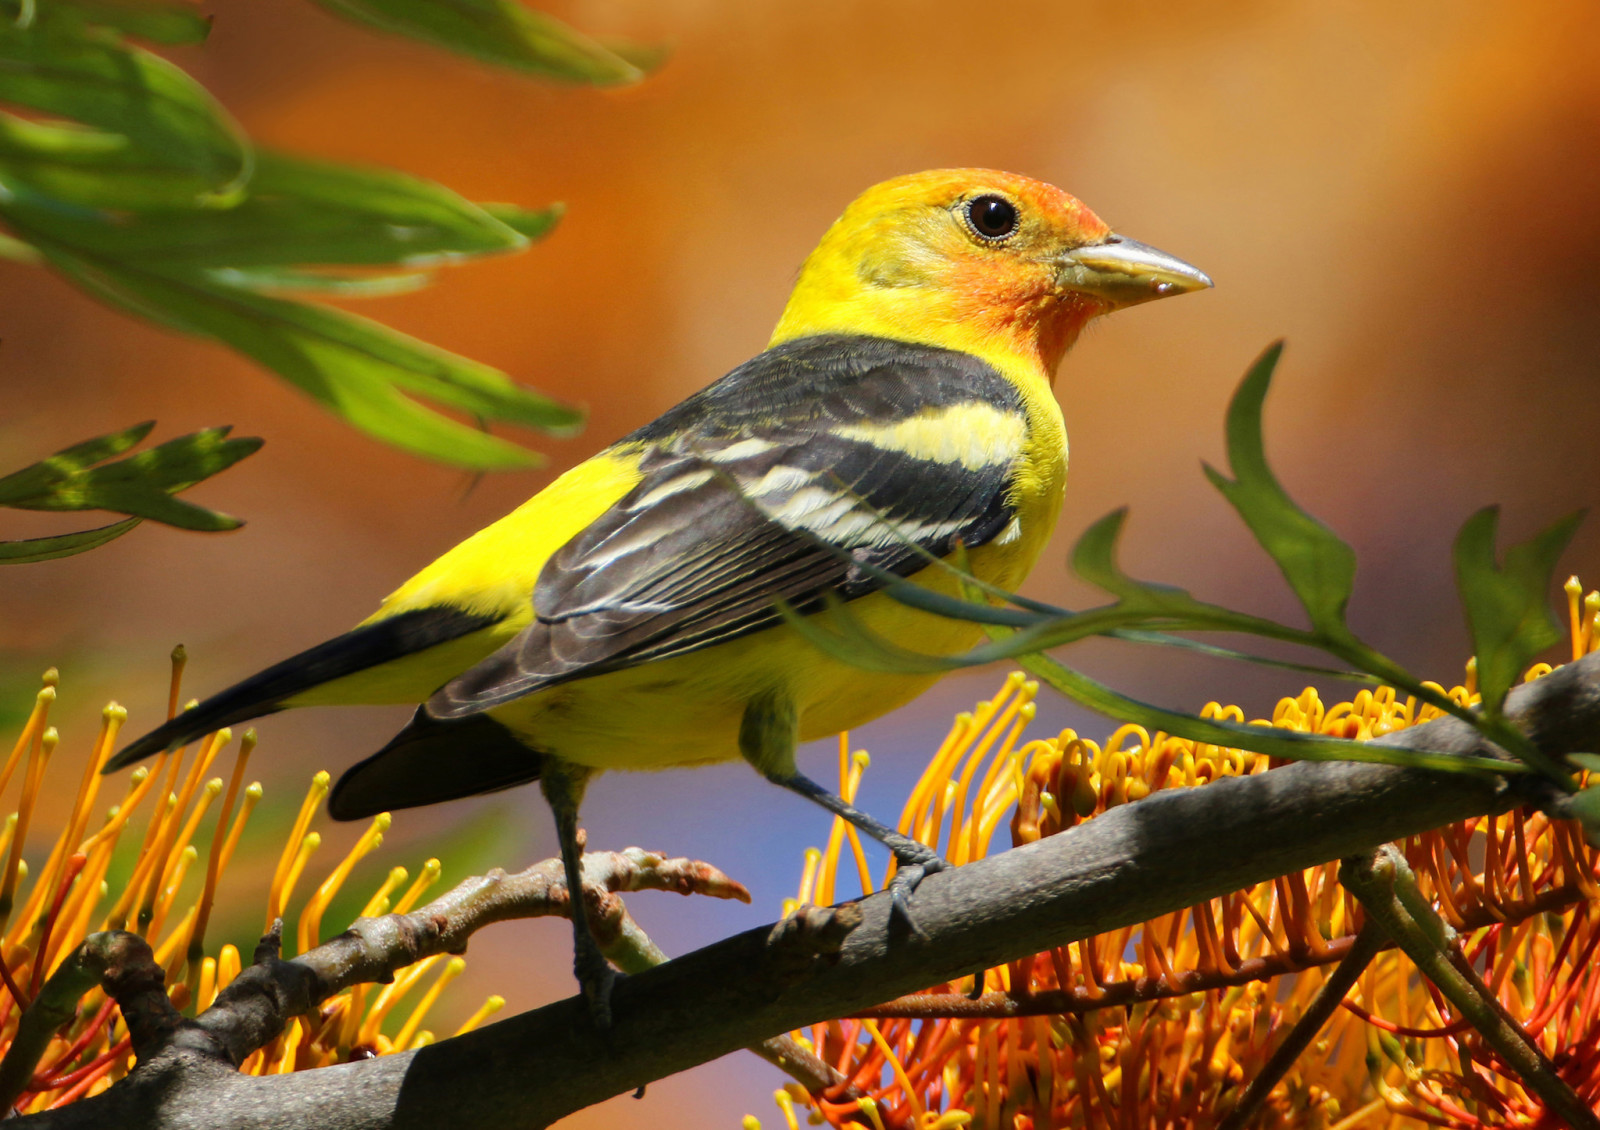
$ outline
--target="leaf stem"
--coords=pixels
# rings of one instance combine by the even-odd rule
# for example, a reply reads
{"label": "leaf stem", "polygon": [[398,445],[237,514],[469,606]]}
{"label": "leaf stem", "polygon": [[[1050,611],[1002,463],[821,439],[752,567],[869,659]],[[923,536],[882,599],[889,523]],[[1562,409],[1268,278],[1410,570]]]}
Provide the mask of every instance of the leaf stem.
{"label": "leaf stem", "polygon": [[1456,950],[1454,932],[1442,921],[1417,886],[1414,875],[1400,852],[1390,844],[1367,856],[1346,858],[1340,868],[1340,882],[1356,896],[1374,923],[1384,931],[1462,1016],[1469,1020],[1499,1056],[1553,1112],[1575,1130],[1600,1130],[1600,1118],[1588,1108],[1545,1056]]}

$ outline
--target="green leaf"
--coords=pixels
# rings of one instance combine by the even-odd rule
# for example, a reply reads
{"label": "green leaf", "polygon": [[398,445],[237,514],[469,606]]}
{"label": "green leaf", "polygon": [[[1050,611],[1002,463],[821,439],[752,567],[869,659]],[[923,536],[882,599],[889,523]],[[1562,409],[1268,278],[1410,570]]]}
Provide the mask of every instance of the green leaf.
{"label": "green leaf", "polygon": [[[11,131],[9,165],[0,160],[0,175],[16,179],[13,188],[30,185],[30,172],[44,181],[35,188],[48,192],[53,180],[41,168],[48,153],[67,166],[87,164],[95,147],[107,170],[135,176],[138,182],[129,192],[151,192],[151,182],[177,182],[190,199],[225,200],[238,194],[250,174],[251,154],[246,140],[224,109],[187,74],[151,53],[120,41],[111,31],[82,33],[45,20],[42,26],[27,28],[0,22],[0,101],[25,106],[58,118],[69,119],[126,140],[125,151],[102,138],[69,138]],[[80,186],[77,194],[93,198],[95,191]],[[136,170],[151,167],[141,180]],[[117,190],[112,187],[100,190],[113,196]]]}
{"label": "green leaf", "polygon": [[427,272],[358,274],[316,269],[302,270],[291,267],[260,266],[260,267],[207,269],[203,272],[206,279],[228,287],[270,294],[319,294],[345,298],[381,297],[415,292],[433,282],[433,275]]}
{"label": "green leaf", "polygon": [[1118,610],[1136,615],[1139,620],[1160,620],[1167,630],[1237,631],[1304,644],[1314,643],[1303,633],[1269,621],[1198,600],[1182,588],[1137,580],[1125,573],[1118,562],[1118,546],[1127,515],[1126,508],[1115,510],[1086,529],[1075,545],[1071,557],[1072,568],[1081,577],[1116,597]]}
{"label": "green leaf", "polygon": [[1548,598],[1554,570],[1583,516],[1582,511],[1562,519],[1532,538],[1507,550],[1503,569],[1496,563],[1495,552],[1498,506],[1481,509],[1465,522],[1454,544],[1455,575],[1477,658],[1477,679],[1485,715],[1499,717],[1506,693],[1539,652],[1559,641],[1561,634],[1550,608]]}
{"label": "green leaf", "polygon": [[1296,505],[1274,477],[1265,456],[1262,432],[1262,409],[1282,347],[1280,341],[1269,347],[1249,370],[1229,405],[1226,428],[1229,463],[1235,478],[1231,480],[1207,464],[1204,471],[1248,525],[1255,537],[1277,564],[1303,606],[1315,630],[1332,641],[1351,641],[1344,613],[1353,589],[1355,558],[1352,549],[1323,524]]}
{"label": "green leaf", "polygon": [[[316,0],[322,7],[345,18],[432,44],[481,61],[553,79],[607,86],[633,83],[642,79],[647,71],[618,52],[547,15],[525,8],[514,0]],[[630,46],[623,49],[631,55],[644,50]]]}
{"label": "green leaf", "polygon": [[1124,507],[1113,511],[1089,526],[1074,545],[1070,559],[1073,570],[1082,578],[1114,596],[1122,606],[1131,610],[1183,616],[1210,610],[1181,588],[1136,580],[1124,572],[1118,561],[1119,542],[1129,513]]}
{"label": "green leaf", "polygon": [[[21,230],[103,257],[136,262],[141,269],[173,271],[182,268],[240,269],[265,266],[340,265],[420,267],[521,250],[530,242],[516,228],[440,185],[390,170],[348,167],[261,152],[247,197],[229,209],[157,211],[124,217],[72,214],[37,206],[10,209]],[[530,222],[537,213],[518,213],[519,222]]]}
{"label": "green leaf", "polygon": [[70,123],[43,123],[0,112],[0,181],[26,196],[93,208],[133,209],[157,207],[186,207],[213,190],[211,179],[192,167],[183,151],[153,152],[133,144],[126,136]]}
{"label": "green leaf", "polygon": [[1583,769],[1591,771],[1600,771],[1600,755],[1592,753],[1571,753],[1566,755],[1567,761]]}
{"label": "green leaf", "polygon": [[33,563],[75,555],[105,544],[126,533],[142,522],[142,518],[129,518],[116,523],[88,530],[68,534],[17,540],[0,541],[0,564]]}
{"label": "green leaf", "polygon": [[537,466],[537,454],[432,411],[409,397],[417,395],[479,416],[554,431],[570,430],[581,418],[578,412],[513,383],[501,372],[345,312],[260,295],[195,278],[170,277],[119,265],[85,263],[45,246],[55,263],[108,299],[186,331],[216,338],[282,375],[362,431],[415,454],[468,469],[495,470]]}
{"label": "green leaf", "polygon": [[1237,723],[1221,719],[1208,719],[1151,705],[1124,695],[1043,655],[1026,655],[1017,660],[1022,667],[1062,693],[1089,708],[1120,721],[1135,722],[1153,732],[1159,731],[1200,742],[1237,748],[1286,759],[1352,761],[1456,772],[1526,773],[1523,763],[1497,759],[1459,756],[1354,741],[1272,727]]}
{"label": "green leaf", "polygon": [[[189,45],[203,42],[209,34],[212,22],[192,4],[178,0],[73,0],[69,3],[47,0],[37,8],[38,24],[43,26],[62,25],[79,31],[87,25],[114,29],[127,35],[168,46]],[[20,6],[12,2],[13,9]]]}
{"label": "green leaf", "polygon": [[1586,843],[1591,847],[1600,846],[1600,784],[1583,789],[1565,800],[1565,813],[1580,823]]}
{"label": "green leaf", "polygon": [[537,241],[548,235],[557,225],[567,211],[564,203],[556,202],[543,209],[529,210],[511,204],[487,203],[478,205],[487,213],[516,231],[530,241]]}
{"label": "green leaf", "polygon": [[54,484],[68,480],[85,468],[131,449],[143,440],[154,427],[154,421],[147,421],[123,430],[72,445],[39,462],[0,478],[0,506],[27,508],[20,500],[39,497],[52,490]]}
{"label": "green leaf", "polygon": [[173,495],[227,468],[260,448],[262,441],[256,438],[227,439],[228,427],[217,427],[186,435],[112,463],[90,466],[128,449],[148,432],[151,425],[145,424],[71,447],[0,481],[0,504],[17,509],[48,511],[107,510],[155,520],[177,527],[205,531],[230,530],[242,524],[237,519],[176,499]]}

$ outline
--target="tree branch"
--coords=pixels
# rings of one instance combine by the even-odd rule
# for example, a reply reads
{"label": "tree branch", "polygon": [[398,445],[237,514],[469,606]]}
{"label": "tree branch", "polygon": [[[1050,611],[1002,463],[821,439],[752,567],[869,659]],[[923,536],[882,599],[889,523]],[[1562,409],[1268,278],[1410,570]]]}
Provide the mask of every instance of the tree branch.
{"label": "tree branch", "polygon": [[[926,879],[913,898],[922,939],[893,924],[884,894],[859,901],[860,923],[831,954],[809,955],[784,924],[746,932],[621,981],[614,995],[615,1026],[604,1038],[592,1029],[583,1002],[575,997],[412,1052],[285,1076],[247,1077],[174,1041],[101,1096],[32,1118],[28,1126],[157,1128],[383,1130],[459,1124],[483,1128],[543,1126],[588,1105],[787,1031],[1102,932],[1136,924],[1284,874],[1365,851],[1389,841],[1512,805],[1521,800],[1503,780],[1354,763],[1300,763],[1263,774],[1223,779],[1200,788],[1160,791],[1054,836]],[[1507,704],[1513,720],[1548,755],[1600,748],[1600,654],[1573,663],[1515,692]],[[1458,719],[1442,719],[1378,741],[1458,755],[1496,756],[1498,752]]]}

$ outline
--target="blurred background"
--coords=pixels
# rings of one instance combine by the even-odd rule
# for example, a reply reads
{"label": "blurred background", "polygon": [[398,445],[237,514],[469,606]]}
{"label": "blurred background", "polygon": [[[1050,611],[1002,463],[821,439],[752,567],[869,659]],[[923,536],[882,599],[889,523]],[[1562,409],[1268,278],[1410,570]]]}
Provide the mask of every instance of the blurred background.
{"label": "blurred background", "polygon": [[[535,492],[553,476],[761,349],[804,255],[851,197],[877,180],[926,167],[1005,167],[1067,187],[1122,232],[1182,256],[1214,275],[1215,291],[1127,311],[1096,325],[1068,358],[1056,385],[1073,444],[1066,510],[1027,592],[1078,607],[1095,598],[1064,565],[1072,538],[1111,507],[1130,504],[1129,570],[1256,612],[1295,615],[1278,577],[1198,470],[1222,456],[1222,411],[1246,364],[1276,336],[1290,342],[1266,418],[1269,453],[1289,490],[1354,544],[1361,563],[1352,621],[1369,640],[1424,676],[1453,683],[1468,653],[1447,556],[1455,529],[1480,504],[1504,504],[1504,535],[1519,538],[1600,496],[1600,9],[1584,0],[1123,4],[1070,2],[591,0],[546,6],[583,29],[672,47],[660,73],[623,91],[566,88],[501,73],[337,21],[307,4],[224,1],[206,46],[172,52],[267,146],[424,174],[475,200],[569,204],[567,220],[529,253],[448,272],[434,288],[352,307],[590,408],[579,438],[515,437],[549,454],[549,470],[471,480],[363,439],[277,379],[219,347],[178,338],[106,309],[42,269],[0,264],[0,451],[6,471],[76,440],[154,416],[158,439],[220,422],[268,439],[264,451],[190,496],[249,520],[237,534],[196,536],[149,524],[107,547],[74,559],[5,569],[0,584],[0,650],[8,699],[30,699],[39,669],[61,666],[63,757],[83,759],[102,703],[116,697],[140,732],[162,717],[171,645],[189,648],[188,694],[204,694],[351,625],[420,565]],[[821,814],[735,765],[598,781],[584,813],[593,846],[639,845],[721,863],[754,892],[750,907],[643,894],[629,903],[645,930],[674,954],[772,919],[828,825]],[[543,803],[530,791],[402,815],[355,885],[440,851],[448,880],[495,863],[515,867],[555,851]],[[274,849],[313,770],[339,770],[382,744],[405,711],[326,710],[264,720],[252,773],[268,787],[256,834]],[[1301,680],[1108,646],[1062,655],[1123,689],[1191,710],[1218,698],[1259,717]],[[778,1073],[746,1054],[581,1114],[573,1124],[734,1125],[745,1110],[767,1113]],[[476,938],[453,1004],[463,1016],[491,991],[523,1009],[572,992],[566,925],[501,924]],[[999,682],[998,669],[949,680],[913,707],[851,736],[875,755],[862,798],[890,818],[952,717]],[[1037,727],[1104,736],[1112,725],[1045,698]],[[1590,518],[1562,568],[1600,583],[1600,520]],[[6,537],[67,528],[74,523],[8,514]],[[308,874],[328,867],[356,829],[322,827],[328,839]],[[241,889],[240,942],[260,917],[254,890]],[[822,742],[803,764],[830,776],[834,746]]]}

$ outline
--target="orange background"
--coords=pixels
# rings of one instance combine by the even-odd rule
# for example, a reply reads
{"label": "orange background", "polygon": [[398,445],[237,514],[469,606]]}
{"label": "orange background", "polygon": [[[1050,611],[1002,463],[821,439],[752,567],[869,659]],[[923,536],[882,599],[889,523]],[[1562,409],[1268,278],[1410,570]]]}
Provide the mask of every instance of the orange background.
{"label": "orange background", "polygon": [[[303,3],[227,0],[207,46],[175,53],[266,146],[396,167],[440,180],[472,199],[570,204],[558,232],[525,255],[453,269],[423,293],[361,303],[357,310],[591,407],[589,427],[570,442],[523,436],[562,469],[759,350],[805,252],[850,198],[875,180],[924,167],[1006,167],[1066,186],[1122,232],[1174,252],[1213,274],[1216,291],[1122,313],[1096,326],[1067,360],[1057,385],[1072,438],[1072,468],[1061,530],[1028,591],[1073,604],[1093,599],[1063,565],[1074,535],[1114,505],[1132,505],[1128,567],[1260,613],[1295,615],[1276,575],[1199,473],[1200,459],[1219,461],[1225,399],[1250,360],[1275,336],[1290,339],[1268,414],[1268,450],[1289,490],[1353,542],[1362,563],[1352,620],[1370,640],[1422,674],[1454,682],[1468,649],[1448,569],[1449,540],[1473,508],[1503,502],[1507,534],[1519,537],[1596,497],[1600,473],[1600,13],[1585,0],[1129,4],[1070,2],[592,0],[550,7],[583,28],[672,45],[670,62],[640,87],[605,92],[543,84],[344,24]],[[81,758],[100,702],[117,696],[140,731],[159,717],[170,645],[188,645],[191,693],[207,693],[355,622],[408,573],[548,482],[549,471],[469,481],[367,441],[249,362],[110,312],[42,270],[0,265],[0,447],[5,471],[78,439],[155,416],[158,439],[219,422],[268,438],[264,451],[192,495],[250,520],[239,534],[203,537],[149,525],[89,556],[3,571],[0,647],[15,673],[62,664],[64,755]],[[672,953],[771,919],[826,821],[737,766],[600,781],[586,809],[596,847],[639,843],[723,863],[755,891],[751,908],[636,896],[642,924]],[[404,712],[343,710],[269,719],[253,773],[286,805],[314,767],[341,768],[381,743]],[[702,1069],[577,1119],[729,1126],[747,1109],[769,1118],[776,1072],[746,1055]],[[524,1008],[569,992],[565,926],[550,922],[496,926],[477,941],[456,1002],[462,1014],[492,990]],[[1125,689],[1190,708],[1219,697],[1260,713],[1298,681],[1110,647],[1067,656]],[[938,731],[997,676],[958,679],[860,737],[877,755],[865,802],[892,816]],[[509,829],[498,861],[510,865],[554,849],[541,804],[531,793],[400,816],[380,865],[421,860],[428,837],[483,815]],[[1591,518],[1563,566],[1600,583],[1600,523]],[[5,537],[68,527],[58,518],[5,514]],[[1110,726],[1047,702],[1040,716],[1102,735]],[[312,867],[332,865],[339,829]]]}

